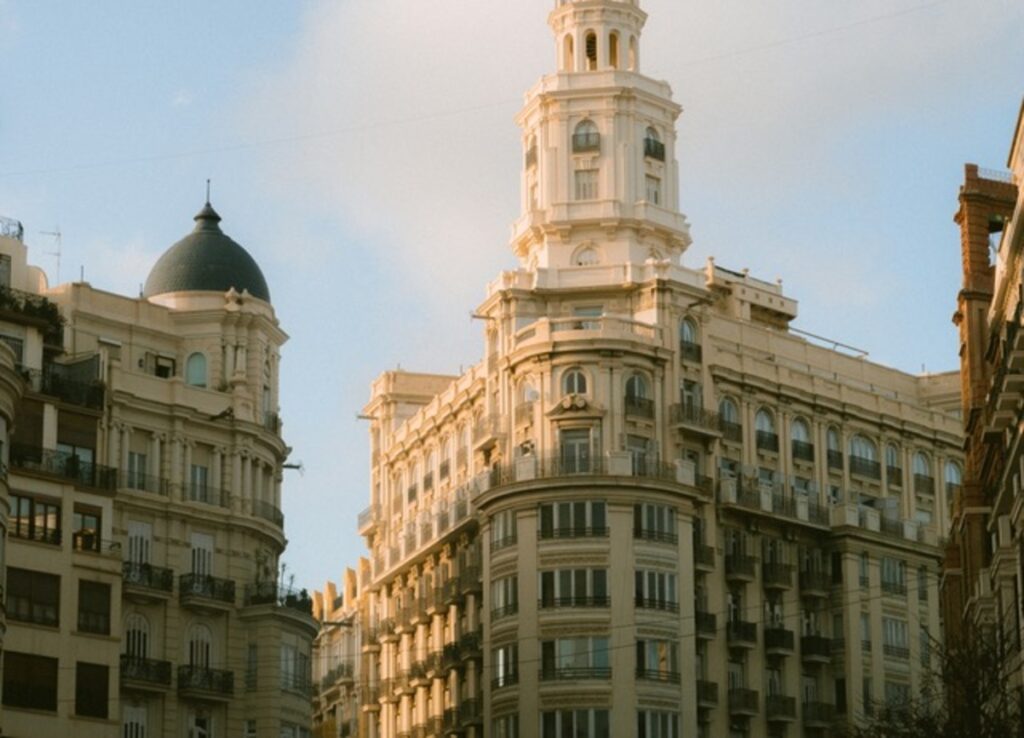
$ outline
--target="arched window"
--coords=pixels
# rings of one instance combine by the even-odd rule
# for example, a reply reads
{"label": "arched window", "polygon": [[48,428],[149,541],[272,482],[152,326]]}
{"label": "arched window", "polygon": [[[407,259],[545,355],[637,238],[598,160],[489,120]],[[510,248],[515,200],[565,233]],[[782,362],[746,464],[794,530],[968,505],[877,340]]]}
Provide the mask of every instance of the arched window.
{"label": "arched window", "polygon": [[659,161],[665,161],[665,147],[657,130],[653,127],[648,127],[645,132],[644,147],[644,156]]}
{"label": "arched window", "polygon": [[563,375],[562,386],[563,394],[585,394],[587,391],[587,381],[586,376],[580,369],[570,369]]}
{"label": "arched window", "polygon": [[900,455],[899,450],[895,444],[890,443],[886,445],[886,465],[891,470],[899,470],[902,465],[900,461]]}
{"label": "arched window", "polygon": [[647,396],[647,382],[643,375],[639,374],[634,374],[627,379],[625,390],[626,398],[631,400],[640,399],[645,399]]}
{"label": "arched window", "polygon": [[877,461],[877,449],[874,442],[861,435],[857,434],[852,437],[850,441],[850,453],[851,457],[872,461]]}
{"label": "arched window", "polygon": [[768,410],[763,408],[758,410],[755,419],[755,427],[758,432],[762,432],[774,434],[775,432],[774,415]]}
{"label": "arched window", "polygon": [[840,436],[838,429],[834,427],[828,427],[826,437],[828,450],[833,451],[841,451]]}
{"label": "arched window", "polygon": [[719,412],[720,418],[723,423],[734,425],[740,425],[739,412],[736,404],[730,397],[725,397],[720,400],[719,407]]}
{"label": "arched window", "polygon": [[932,476],[930,459],[928,457],[924,452],[918,452],[914,454],[913,463],[913,472],[915,476],[928,477]]}
{"label": "arched window", "polygon": [[804,443],[810,443],[810,432],[807,422],[801,418],[796,418],[791,425],[791,440]]}
{"label": "arched window", "polygon": [[428,455],[424,472],[423,483],[424,492],[433,488],[433,483],[436,466],[436,453],[432,450]]}
{"label": "arched window", "polygon": [[962,471],[960,465],[953,461],[947,461],[945,467],[945,482],[948,490],[954,487],[960,486],[962,483]]}
{"label": "arched window", "polygon": [[592,121],[588,119],[578,123],[574,130],[572,148],[574,152],[592,152],[600,150],[600,134],[597,125]]}
{"label": "arched window", "polygon": [[143,659],[148,658],[149,652],[148,648],[150,637],[149,623],[143,615],[136,613],[131,613],[125,619],[125,636],[122,642],[124,654],[131,658]]}
{"label": "arched window", "polygon": [[598,43],[596,34],[592,32],[588,32],[585,37],[585,45],[586,67],[587,71],[596,71],[598,62],[598,52],[597,47]]}
{"label": "arched window", "polygon": [[562,67],[563,71],[570,72],[575,71],[575,60],[574,39],[571,34],[567,34],[563,40],[563,60]]}
{"label": "arched window", "polygon": [[205,355],[196,351],[190,355],[186,362],[186,383],[192,386],[203,387],[207,387],[207,363]]}
{"label": "arched window", "polygon": [[618,69],[619,65],[619,35],[615,32],[609,33],[609,65],[614,69]]}
{"label": "arched window", "polygon": [[200,668],[209,668],[211,663],[212,649],[212,634],[209,628],[203,624],[193,624],[189,629],[187,643],[187,653],[188,665]]}
{"label": "arched window", "polygon": [[690,344],[695,345],[698,343],[697,334],[697,328],[695,322],[690,318],[684,318],[680,325],[680,342],[683,344]]}

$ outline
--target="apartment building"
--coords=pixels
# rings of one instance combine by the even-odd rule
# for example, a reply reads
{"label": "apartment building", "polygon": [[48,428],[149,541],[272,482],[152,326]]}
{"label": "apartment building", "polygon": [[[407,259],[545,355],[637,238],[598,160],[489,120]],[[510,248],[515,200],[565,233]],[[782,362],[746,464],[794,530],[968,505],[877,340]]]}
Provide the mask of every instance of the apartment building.
{"label": "apartment building", "polygon": [[1014,659],[1020,654],[1024,628],[1024,507],[1021,486],[1024,463],[1021,454],[1021,415],[1024,338],[1020,331],[1024,306],[1021,276],[1024,241],[1024,191],[1019,186],[1024,176],[1024,105],[1009,150],[1007,171],[989,171],[967,164],[955,220],[960,227],[963,280],[953,321],[959,329],[966,464],[962,493],[952,500],[951,540],[946,552],[943,594],[947,628],[953,639],[964,628],[994,627],[1009,658]]}
{"label": "apartment building", "polygon": [[[313,613],[321,628],[313,644],[313,674],[315,681],[313,700],[313,735],[345,738],[358,738],[367,734],[368,716],[362,711],[362,626],[364,621],[360,616],[360,580],[355,570],[347,569],[344,574],[341,588],[328,581],[323,591],[313,593]],[[367,559],[361,559],[362,580],[366,581],[369,575]]]}
{"label": "apartment building", "polygon": [[[777,284],[714,264],[683,266],[691,234],[679,207],[676,121],[681,112],[666,84],[640,74],[640,36],[647,17],[635,0],[559,0],[550,16],[558,68],[529,91],[517,122],[522,130],[522,214],[514,224],[511,246],[521,265],[492,281],[476,314],[483,324],[483,360],[458,377],[387,371],[374,382],[364,413],[370,420],[371,504],[358,518],[370,556],[357,577],[361,660],[351,691],[361,704],[360,735],[376,738],[443,736],[637,738],[827,736],[836,721],[857,720],[883,701],[899,702],[915,691],[931,664],[931,644],[940,634],[938,579],[949,500],[963,479],[957,373],[914,376],[873,363],[863,353],[795,330],[798,303]],[[338,735],[324,719],[317,726],[324,738]],[[317,654],[321,679],[333,666]]]}
{"label": "apartment building", "polygon": [[6,619],[2,671],[3,735],[144,738],[302,737],[310,735],[310,647],[316,628],[308,595],[284,589],[277,565],[285,543],[280,480],[288,450],[282,438],[277,396],[280,350],[286,338],[276,319],[264,277],[250,255],[221,231],[218,215],[208,203],[196,217],[195,229],[161,256],[139,298],[108,293],[81,282],[48,287],[42,270],[30,265],[20,224],[7,220],[0,234],[0,405],[6,515]]}

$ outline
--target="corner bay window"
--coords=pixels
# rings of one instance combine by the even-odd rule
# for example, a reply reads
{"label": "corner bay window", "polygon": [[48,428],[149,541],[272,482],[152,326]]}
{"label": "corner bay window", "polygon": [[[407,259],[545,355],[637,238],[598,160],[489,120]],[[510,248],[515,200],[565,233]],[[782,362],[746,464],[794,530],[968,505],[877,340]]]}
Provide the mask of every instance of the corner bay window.
{"label": "corner bay window", "polygon": [[678,713],[658,710],[640,710],[637,714],[637,738],[680,738]]}
{"label": "corner bay window", "polygon": [[540,608],[573,607],[605,607],[609,605],[607,569],[562,569],[540,572]]}
{"label": "corner bay window", "polygon": [[636,642],[636,676],[640,679],[654,680],[679,683],[680,679],[678,644],[672,641],[664,640],[642,639]]}
{"label": "corner bay window", "polygon": [[669,506],[650,504],[635,504],[634,509],[634,538],[671,543],[676,543],[678,539],[676,520],[676,509]]}
{"label": "corner bay window", "polygon": [[580,637],[541,641],[541,680],[609,679],[611,675],[609,644],[609,637]]}
{"label": "corner bay window", "polygon": [[541,716],[541,738],[610,738],[610,728],[609,711],[605,709],[566,709],[560,710],[543,712]]}
{"label": "corner bay window", "polygon": [[604,501],[577,501],[573,502],[550,503],[540,505],[540,539],[595,537],[604,537],[608,535],[606,508]]}

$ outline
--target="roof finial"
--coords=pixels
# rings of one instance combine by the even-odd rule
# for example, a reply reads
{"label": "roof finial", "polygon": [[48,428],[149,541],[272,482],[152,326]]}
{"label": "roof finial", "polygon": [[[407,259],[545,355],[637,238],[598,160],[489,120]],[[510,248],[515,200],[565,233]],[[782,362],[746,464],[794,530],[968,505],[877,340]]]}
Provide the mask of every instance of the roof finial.
{"label": "roof finial", "polygon": [[209,205],[210,203],[210,182],[211,182],[210,178],[206,178],[206,204]]}

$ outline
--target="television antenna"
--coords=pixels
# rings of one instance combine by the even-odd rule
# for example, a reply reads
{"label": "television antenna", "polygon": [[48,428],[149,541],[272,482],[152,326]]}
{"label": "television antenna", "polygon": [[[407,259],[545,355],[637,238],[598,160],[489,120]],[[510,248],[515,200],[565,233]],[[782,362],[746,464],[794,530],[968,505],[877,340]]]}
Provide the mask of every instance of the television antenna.
{"label": "television antenna", "polygon": [[57,249],[53,252],[44,252],[45,255],[56,257],[56,267],[55,284],[60,284],[60,275],[62,252],[62,233],[58,224],[53,231],[43,231],[39,234],[49,236],[54,239]]}

